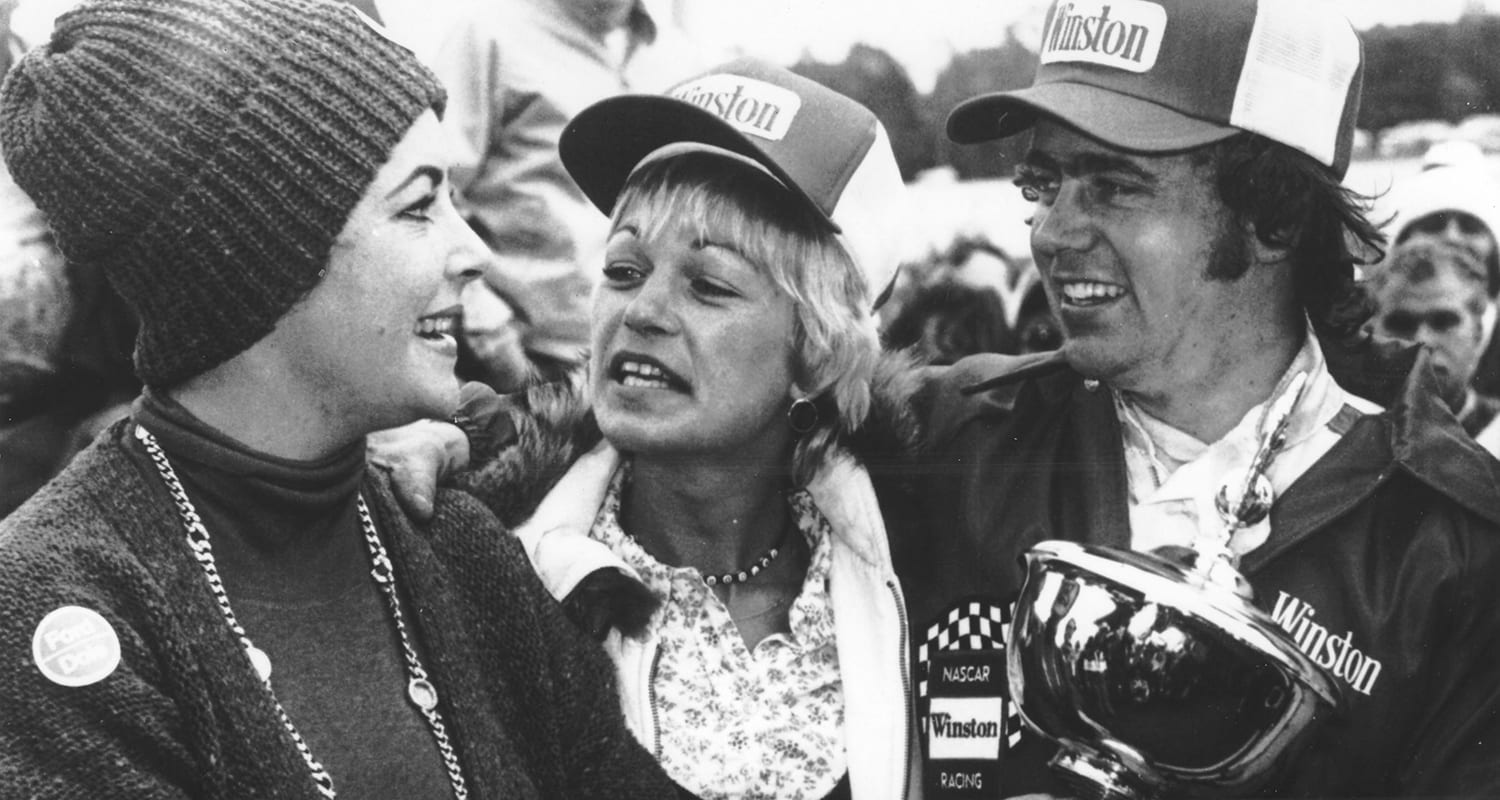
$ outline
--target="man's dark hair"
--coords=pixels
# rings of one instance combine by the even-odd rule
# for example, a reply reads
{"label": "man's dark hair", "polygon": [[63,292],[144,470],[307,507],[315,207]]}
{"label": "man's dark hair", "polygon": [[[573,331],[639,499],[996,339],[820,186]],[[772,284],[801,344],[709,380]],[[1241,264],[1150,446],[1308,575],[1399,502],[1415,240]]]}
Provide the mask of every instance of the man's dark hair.
{"label": "man's dark hair", "polygon": [[[1241,133],[1199,150],[1200,162],[1213,166],[1219,195],[1240,229],[1252,224],[1258,239],[1269,246],[1287,249],[1295,277],[1297,296],[1318,334],[1340,339],[1355,335],[1374,309],[1355,281],[1355,266],[1377,263],[1383,257],[1384,235],[1366,213],[1371,199],[1344,186],[1330,170],[1303,153],[1254,133]],[[1210,274],[1219,279],[1235,279],[1249,264],[1218,265],[1240,270],[1235,274]]]}

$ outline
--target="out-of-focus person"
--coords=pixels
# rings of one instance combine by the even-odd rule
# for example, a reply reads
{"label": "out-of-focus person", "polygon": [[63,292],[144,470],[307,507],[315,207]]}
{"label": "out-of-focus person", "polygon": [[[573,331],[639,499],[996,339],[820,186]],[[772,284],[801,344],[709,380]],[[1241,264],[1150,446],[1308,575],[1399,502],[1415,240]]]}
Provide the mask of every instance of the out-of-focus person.
{"label": "out-of-focus person", "polygon": [[966,356],[978,353],[1014,353],[1014,339],[1006,324],[1004,307],[999,295],[993,289],[949,278],[921,285],[907,296],[899,313],[885,328],[883,336],[886,349],[908,350],[923,364],[948,365]]}
{"label": "out-of-focus person", "polygon": [[372,0],[383,19],[433,67],[453,95],[453,113],[446,123],[460,141],[453,172],[461,210],[495,254],[483,280],[466,289],[465,376],[491,382],[509,373],[510,340],[519,334],[533,371],[542,379],[555,379],[579,362],[587,345],[588,301],[607,226],[568,175],[557,155],[558,140],[566,123],[594,101],[631,91],[659,91],[707,66],[697,47],[676,27],[671,7],[653,0],[459,0],[439,8],[421,0]]}
{"label": "out-of-focus person", "polygon": [[1481,394],[1470,385],[1484,345],[1483,317],[1490,306],[1485,267],[1468,248],[1430,239],[1412,239],[1395,247],[1383,265],[1367,279],[1366,286],[1377,308],[1369,324],[1375,334],[1425,345],[1433,351],[1430,361],[1438,379],[1438,391],[1470,435],[1476,435],[1500,414],[1500,399]]}
{"label": "out-of-focus person", "polygon": [[454,372],[460,288],[477,277],[488,252],[450,202],[442,86],[411,53],[350,7],[320,0],[88,0],[59,18],[50,40],[29,51],[0,88],[0,144],[15,180],[44,212],[67,262],[101,271],[138,315],[135,369],[147,388],[130,411],[0,525],[0,788],[16,797],[260,798],[403,797],[663,797],[671,784],[623,726],[604,654],[569,622],[494,516],[473,499],[445,492],[421,525],[400,511],[384,472],[366,465],[367,432],[453,411],[460,396]]}
{"label": "out-of-focus person", "polygon": [[984,235],[967,234],[958,236],[935,258],[932,266],[923,275],[927,282],[951,280],[992,289],[999,295],[1016,285],[1025,266]]}
{"label": "out-of-focus person", "polygon": [[1420,164],[1420,170],[1424,171],[1441,168],[1455,167],[1465,169],[1482,170],[1486,168],[1486,158],[1482,148],[1476,143],[1462,139],[1450,139],[1433,143],[1423,155]]}
{"label": "out-of-focus person", "polygon": [[[8,514],[61,469],[108,424],[126,413],[140,386],[129,366],[136,324],[133,315],[96,270],[68,264],[57,250],[41,213],[0,162],[0,518]],[[20,4],[14,0],[0,1],[0,76],[29,48],[27,40],[12,22]]]}
{"label": "out-of-focus person", "polygon": [[[499,53],[498,42],[506,28],[507,14],[492,0],[447,0],[439,5],[421,0],[344,0],[378,22],[434,70],[450,92],[443,124],[451,139],[455,171],[469,174],[487,150],[496,96],[504,96],[498,85]],[[491,263],[485,269],[495,281],[475,281],[463,290],[464,329],[460,336],[458,375],[466,381],[481,381],[500,392],[513,392],[531,383],[560,377],[563,363],[525,350],[531,331],[530,318],[512,294],[518,287],[514,281],[502,281]],[[454,200],[465,208],[461,195]]]}
{"label": "out-of-focus person", "polygon": [[457,375],[467,381],[480,381],[500,393],[511,393],[536,383],[559,378],[541,369],[526,349],[525,338],[532,325],[523,308],[507,294],[477,281],[464,289],[463,297],[465,338],[459,352]]}
{"label": "out-of-focus person", "polygon": [[1018,354],[1028,354],[1055,350],[1062,345],[1063,335],[1060,325],[1048,302],[1044,286],[1039,281],[1023,293],[1014,334]]}
{"label": "out-of-focus person", "polygon": [[1439,143],[1432,146],[1421,171],[1396,183],[1380,204],[1391,216],[1387,231],[1393,248],[1411,241],[1429,240],[1446,242],[1469,250],[1484,267],[1488,302],[1483,321],[1482,356],[1472,379],[1474,387],[1482,394],[1500,397],[1500,345],[1494,335],[1500,286],[1500,239],[1500,183],[1491,176],[1491,167],[1483,155],[1456,143]]}

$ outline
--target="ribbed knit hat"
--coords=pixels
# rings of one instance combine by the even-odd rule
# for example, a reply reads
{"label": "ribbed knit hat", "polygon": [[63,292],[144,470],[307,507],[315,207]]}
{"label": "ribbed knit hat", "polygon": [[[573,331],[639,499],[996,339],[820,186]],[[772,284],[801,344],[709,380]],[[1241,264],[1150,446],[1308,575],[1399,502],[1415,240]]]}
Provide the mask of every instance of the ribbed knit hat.
{"label": "ribbed knit hat", "polygon": [[366,17],[342,3],[316,0],[96,0],[59,17],[51,41],[31,52],[12,70],[0,91],[0,148],[17,182],[47,215],[63,255],[82,266],[100,268],[141,319],[135,354],[136,372],[150,386],[171,386],[220,364],[257,342],[321,278],[335,239],[375,174],[416,119],[430,107],[441,113],[445,96],[436,76]]}

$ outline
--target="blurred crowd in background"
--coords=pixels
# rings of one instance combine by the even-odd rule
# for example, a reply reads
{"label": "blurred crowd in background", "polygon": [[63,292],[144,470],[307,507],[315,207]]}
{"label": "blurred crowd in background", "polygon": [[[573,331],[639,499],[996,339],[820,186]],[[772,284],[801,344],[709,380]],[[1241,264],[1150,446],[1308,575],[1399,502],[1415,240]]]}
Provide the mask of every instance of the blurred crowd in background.
{"label": "blurred crowd in background", "polygon": [[[433,65],[451,93],[445,121],[463,156],[452,170],[464,212],[494,254],[466,296],[461,375],[505,391],[565,374],[583,360],[588,302],[607,223],[574,186],[557,159],[557,137],[574,112],[615,93],[657,91],[717,61],[723,53],[705,52],[672,23],[676,6],[645,0],[450,0],[437,4],[400,0],[351,1]],[[1358,160],[1392,167],[1358,188],[1377,194],[1375,219],[1387,220],[1388,257],[1364,276],[1369,302],[1378,308],[1367,333],[1417,342],[1434,349],[1447,403],[1469,432],[1493,452],[1500,453],[1500,350],[1494,335],[1500,286],[1500,186],[1493,163],[1500,144],[1500,96],[1500,19],[1473,13],[1453,23],[1375,29],[1366,33],[1367,70]],[[917,202],[898,285],[880,313],[885,343],[941,365],[978,352],[1020,354],[1057,348],[1062,338],[1026,246],[1026,205],[1007,180],[1018,142],[955,149],[943,136],[941,114],[959,98],[1030,83],[1036,55],[1010,31],[992,49],[957,54],[929,94],[919,94],[897,60],[877,48],[857,44],[840,64],[803,61],[792,68],[860,101],[881,117]],[[140,387],[130,368],[135,322],[99,275],[73,269],[55,250],[40,215],[0,167],[0,516],[8,514],[128,406]],[[0,0],[0,66],[6,67],[43,36],[16,24],[21,0]],[[37,3],[55,15],[67,2]]]}

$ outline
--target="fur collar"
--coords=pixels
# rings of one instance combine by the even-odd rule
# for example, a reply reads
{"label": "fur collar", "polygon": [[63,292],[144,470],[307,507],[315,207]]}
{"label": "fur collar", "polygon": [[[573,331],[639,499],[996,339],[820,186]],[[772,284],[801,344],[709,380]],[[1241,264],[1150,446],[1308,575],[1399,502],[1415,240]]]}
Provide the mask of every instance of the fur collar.
{"label": "fur collar", "polygon": [[[582,367],[560,382],[535,385],[515,394],[502,396],[467,391],[461,417],[471,438],[472,468],[456,477],[457,486],[482,500],[508,528],[524,521],[577,458],[594,447],[602,437],[592,414]],[[842,444],[857,460],[891,461],[916,451],[922,433],[911,403],[927,372],[905,353],[882,354],[873,376],[871,412],[864,425]]]}

